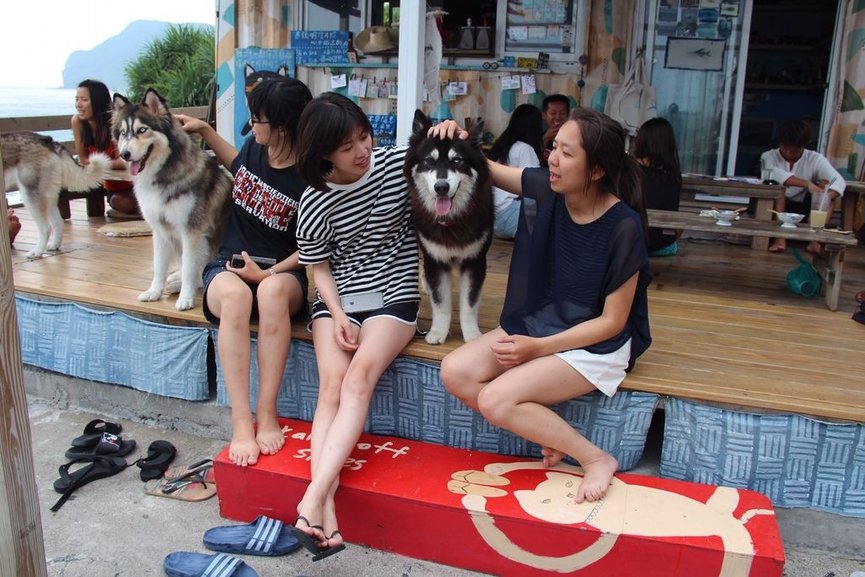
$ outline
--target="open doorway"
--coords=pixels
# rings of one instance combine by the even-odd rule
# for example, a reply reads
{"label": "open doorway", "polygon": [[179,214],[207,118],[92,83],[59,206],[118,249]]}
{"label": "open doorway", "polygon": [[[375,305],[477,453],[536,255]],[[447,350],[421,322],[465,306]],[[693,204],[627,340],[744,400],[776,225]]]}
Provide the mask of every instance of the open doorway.
{"label": "open doorway", "polygon": [[759,175],[759,159],[762,152],[775,146],[777,131],[781,123],[788,118],[803,118],[812,123],[813,142],[807,148],[816,148],[827,85],[838,0],[754,0],[747,61],[735,174],[740,175]]}

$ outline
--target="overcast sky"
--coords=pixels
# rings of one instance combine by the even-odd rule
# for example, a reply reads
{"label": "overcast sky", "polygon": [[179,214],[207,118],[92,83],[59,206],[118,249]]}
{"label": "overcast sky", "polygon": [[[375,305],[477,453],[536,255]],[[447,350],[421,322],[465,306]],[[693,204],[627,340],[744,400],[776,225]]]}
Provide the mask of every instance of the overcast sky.
{"label": "overcast sky", "polygon": [[216,0],[149,0],[124,2],[115,0],[5,0],[0,35],[0,86],[45,87],[57,87],[62,85],[62,72],[69,54],[77,50],[88,50],[119,33],[131,22],[137,20],[152,20],[176,23],[203,23],[215,25]]}

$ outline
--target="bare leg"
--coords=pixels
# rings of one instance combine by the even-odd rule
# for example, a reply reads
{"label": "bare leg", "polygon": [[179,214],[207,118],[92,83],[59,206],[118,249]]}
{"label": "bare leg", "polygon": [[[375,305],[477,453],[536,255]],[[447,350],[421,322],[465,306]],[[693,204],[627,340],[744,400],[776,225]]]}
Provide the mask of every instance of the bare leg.
{"label": "bare leg", "polygon": [[302,291],[299,282],[292,275],[279,274],[267,278],[259,284],[257,292],[259,323],[257,355],[259,376],[256,416],[257,431],[256,440],[262,454],[270,455],[279,451],[285,444],[284,436],[278,422],[277,407],[277,398],[281,384],[291,340],[291,315],[297,312],[302,305]]}
{"label": "bare leg", "polygon": [[254,465],[257,461],[260,451],[256,442],[251,409],[249,400],[250,396],[249,372],[250,368],[250,318],[252,306],[252,293],[248,286],[234,273],[226,271],[216,276],[209,286],[206,296],[210,310],[220,319],[218,345],[218,350],[231,406],[232,438],[229,447],[229,461],[240,466]]}
{"label": "bare leg", "polygon": [[[783,252],[786,248],[786,239],[778,238],[780,239],[775,239],[768,249],[771,252]],[[774,210],[778,212],[784,212],[786,207],[786,194],[782,191],[779,196],[774,202]]]}
{"label": "bare leg", "polygon": [[[330,533],[336,531],[333,498],[342,468],[361,434],[374,388],[383,373],[414,335],[416,327],[386,318],[374,318],[366,321],[359,333],[357,350],[353,353],[337,388],[331,381],[320,392],[320,398],[313,424],[313,458],[311,482],[297,508],[298,514],[308,519],[311,525],[321,524],[327,513]],[[333,335],[333,322],[329,319],[321,319],[314,322],[313,333],[319,367],[345,366],[347,353],[337,348]],[[328,379],[333,379],[333,371],[327,370]],[[322,404],[322,395],[328,396],[327,402]]]}
{"label": "bare leg", "polygon": [[465,405],[474,410],[478,410],[477,398],[484,386],[491,380],[505,372],[505,367],[498,363],[490,349],[497,339],[506,335],[505,331],[499,327],[482,335],[478,338],[461,346],[445,356],[441,363],[440,377],[447,391],[462,401]]}
{"label": "bare leg", "polygon": [[583,469],[585,476],[576,494],[576,502],[595,501],[604,495],[618,466],[616,459],[589,441],[548,406],[595,391],[594,386],[565,362],[554,356],[545,356],[514,367],[492,381],[482,390],[478,397],[479,410],[491,424],[501,427],[551,450],[550,463],[554,461],[557,452],[569,455],[578,461]]}

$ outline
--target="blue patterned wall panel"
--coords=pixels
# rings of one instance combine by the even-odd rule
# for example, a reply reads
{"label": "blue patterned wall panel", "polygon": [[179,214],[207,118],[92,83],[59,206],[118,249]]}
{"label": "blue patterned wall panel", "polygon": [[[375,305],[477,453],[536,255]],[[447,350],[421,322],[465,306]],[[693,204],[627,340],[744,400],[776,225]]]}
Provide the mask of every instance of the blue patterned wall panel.
{"label": "blue patterned wall panel", "polygon": [[712,407],[684,400],[670,398],[665,405],[665,428],[660,470],[662,477],[756,490],[770,497],[776,506],[814,508],[847,515],[865,517],[865,425],[854,423],[832,423],[792,414],[755,414]]}
{"label": "blue patterned wall panel", "polygon": [[[446,392],[440,382],[438,365],[405,358],[397,358],[379,381],[371,403],[365,431],[373,434],[388,435],[468,449],[522,456],[540,456],[539,447],[508,432],[489,425],[481,416],[467,408]],[[621,391],[610,399],[599,393],[561,404],[555,408],[578,430],[618,459],[622,470],[633,468],[642,456],[647,432],[657,403],[657,394]],[[278,400],[278,412],[281,416],[311,421],[316,403],[318,381],[313,346],[306,341],[293,341]],[[217,402],[228,404],[222,367],[217,358]],[[250,380],[253,407],[256,399],[257,366],[253,361]],[[213,342],[218,342],[218,330],[212,329]],[[252,348],[254,361],[257,342],[253,339]]]}
{"label": "blue patterned wall panel", "polygon": [[33,300],[16,294],[16,303],[23,363],[90,380],[127,386],[150,393],[190,400],[204,400],[209,397],[207,367],[208,329],[165,325],[142,320],[123,313],[89,309],[76,303]]}

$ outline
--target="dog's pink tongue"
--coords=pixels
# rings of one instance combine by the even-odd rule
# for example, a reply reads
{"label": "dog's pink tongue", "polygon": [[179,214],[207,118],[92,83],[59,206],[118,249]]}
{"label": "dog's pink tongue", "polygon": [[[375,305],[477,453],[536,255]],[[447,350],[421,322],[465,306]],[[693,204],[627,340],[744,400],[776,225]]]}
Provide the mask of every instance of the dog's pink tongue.
{"label": "dog's pink tongue", "polygon": [[128,170],[131,175],[134,176],[138,174],[141,171],[142,167],[142,163],[140,162],[131,162],[128,166]]}
{"label": "dog's pink tongue", "polygon": [[439,216],[446,216],[449,212],[451,208],[451,199],[447,197],[437,197],[435,205],[436,209],[436,214]]}

